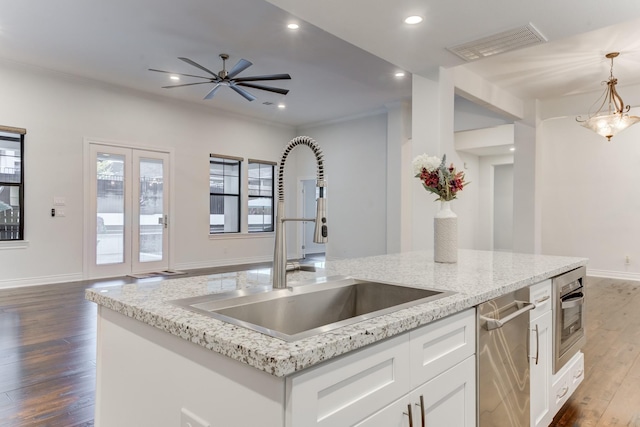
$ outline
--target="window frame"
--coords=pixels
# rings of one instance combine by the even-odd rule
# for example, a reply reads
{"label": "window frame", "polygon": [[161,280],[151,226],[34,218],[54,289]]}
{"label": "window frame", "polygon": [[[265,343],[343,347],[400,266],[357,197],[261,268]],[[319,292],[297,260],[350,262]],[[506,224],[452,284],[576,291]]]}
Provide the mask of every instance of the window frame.
{"label": "window frame", "polygon": [[[211,220],[209,220],[209,236],[221,235],[238,234],[242,232],[242,208],[242,164],[244,159],[240,157],[216,154],[211,153],[209,160],[209,182],[211,182],[211,164],[215,161],[221,161],[222,165],[227,164],[234,164],[231,162],[236,162],[238,166],[238,173],[237,177],[238,183],[238,189],[237,193],[228,193],[223,189],[223,193],[215,193],[211,192],[211,186],[209,183],[209,214],[212,215],[211,210],[211,196],[233,197],[237,197],[237,230],[233,231],[213,231],[212,228]],[[223,177],[225,176],[223,172]]]}
{"label": "window frame", "polygon": [[19,206],[18,213],[19,217],[18,230],[18,237],[10,238],[3,237],[3,233],[0,231],[0,243],[13,242],[22,242],[26,241],[24,232],[25,230],[25,208],[24,204],[25,196],[25,162],[24,137],[26,133],[25,129],[0,125],[0,132],[14,134],[16,137],[9,137],[0,135],[0,139],[6,141],[19,142],[20,146],[20,169],[19,182],[0,181],[0,187],[14,187],[18,188],[18,200]]}
{"label": "window frame", "polygon": [[[271,199],[271,216],[270,227],[267,231],[266,229],[251,231],[249,222],[250,208],[248,207],[246,216],[247,220],[247,230],[249,234],[272,233],[275,231],[275,187],[276,175],[275,166],[277,166],[277,162],[255,159],[248,159],[247,170],[247,190],[248,202],[254,199]],[[271,166],[271,196],[257,195],[251,195],[249,189],[249,172],[251,164],[258,164],[262,166]]]}

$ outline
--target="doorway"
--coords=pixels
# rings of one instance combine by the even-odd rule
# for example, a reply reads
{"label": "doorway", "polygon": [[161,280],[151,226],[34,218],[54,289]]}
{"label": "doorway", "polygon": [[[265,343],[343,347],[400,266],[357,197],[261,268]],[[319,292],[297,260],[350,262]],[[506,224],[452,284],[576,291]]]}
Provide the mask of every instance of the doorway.
{"label": "doorway", "polygon": [[169,230],[169,153],[90,143],[89,152],[90,187],[89,208],[89,236],[87,240],[90,250],[87,250],[90,278],[119,276],[168,270],[169,264],[169,246],[168,242]]}
{"label": "doorway", "polygon": [[493,182],[494,186],[493,209],[493,250],[500,251],[513,251],[513,217],[514,195],[514,164],[493,165]]}
{"label": "doorway", "polygon": [[[316,218],[317,200],[319,197],[319,189],[316,185],[316,179],[301,179],[302,197],[302,214],[304,218]],[[320,244],[313,241],[315,227],[315,223],[310,221],[302,223],[303,230],[302,235],[302,241],[301,252],[302,258],[306,258],[311,255],[325,255],[325,244]],[[324,197],[327,197],[326,190],[326,186]]]}

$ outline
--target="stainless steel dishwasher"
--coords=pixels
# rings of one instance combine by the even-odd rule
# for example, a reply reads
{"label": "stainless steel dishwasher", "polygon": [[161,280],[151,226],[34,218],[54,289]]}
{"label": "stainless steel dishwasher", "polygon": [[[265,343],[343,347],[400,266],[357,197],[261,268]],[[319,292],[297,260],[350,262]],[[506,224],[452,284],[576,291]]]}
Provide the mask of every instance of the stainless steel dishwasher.
{"label": "stainless steel dishwasher", "polygon": [[536,306],[529,302],[529,289],[525,288],[479,305],[478,310],[478,407],[480,427],[524,427],[530,425],[530,386],[529,363],[529,311]]}

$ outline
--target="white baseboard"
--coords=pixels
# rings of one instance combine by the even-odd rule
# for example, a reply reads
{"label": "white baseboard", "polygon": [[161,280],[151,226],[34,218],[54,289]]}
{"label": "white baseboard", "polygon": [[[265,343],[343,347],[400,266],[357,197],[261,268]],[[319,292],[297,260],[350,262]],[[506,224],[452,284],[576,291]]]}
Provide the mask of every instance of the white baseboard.
{"label": "white baseboard", "polygon": [[640,281],[640,273],[618,271],[600,270],[587,268],[587,276],[599,277],[604,278],[618,279],[634,281]]}
{"label": "white baseboard", "polygon": [[0,289],[4,289],[22,287],[51,284],[58,283],[79,281],[83,280],[83,273],[74,273],[72,274],[68,274],[36,277],[16,279],[6,279],[0,280]]}
{"label": "white baseboard", "polygon": [[273,261],[272,256],[261,256],[259,257],[236,258],[232,259],[227,258],[223,259],[194,262],[176,263],[172,268],[183,271],[187,270],[217,267],[222,267],[232,265],[237,265],[269,262]]}

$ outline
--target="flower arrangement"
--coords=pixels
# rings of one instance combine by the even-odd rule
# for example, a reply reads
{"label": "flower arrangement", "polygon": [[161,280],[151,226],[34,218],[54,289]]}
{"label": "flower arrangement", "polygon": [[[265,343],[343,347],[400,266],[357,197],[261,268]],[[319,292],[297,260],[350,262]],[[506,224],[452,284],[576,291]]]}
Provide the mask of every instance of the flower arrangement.
{"label": "flower arrangement", "polygon": [[446,155],[443,155],[442,159],[434,156],[429,156],[425,153],[416,157],[412,163],[415,175],[421,182],[426,191],[439,195],[436,201],[450,201],[456,198],[457,192],[462,190],[467,183],[464,180],[464,172],[457,172],[453,164],[446,166]]}

